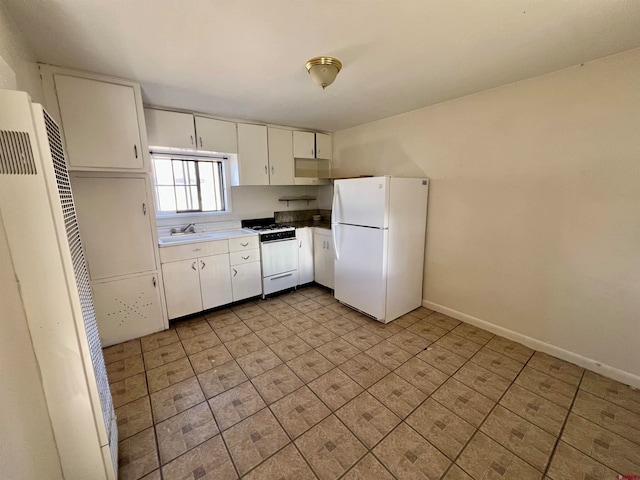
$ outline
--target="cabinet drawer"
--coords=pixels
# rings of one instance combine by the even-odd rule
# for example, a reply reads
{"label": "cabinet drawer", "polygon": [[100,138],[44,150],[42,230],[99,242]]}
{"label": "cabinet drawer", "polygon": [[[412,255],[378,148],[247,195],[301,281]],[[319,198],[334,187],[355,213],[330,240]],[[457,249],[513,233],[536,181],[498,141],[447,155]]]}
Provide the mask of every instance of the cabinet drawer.
{"label": "cabinet drawer", "polygon": [[253,236],[241,237],[236,238],[232,238],[228,240],[230,252],[236,252],[250,250],[259,248],[259,239],[257,235]]}
{"label": "cabinet drawer", "polygon": [[230,265],[238,265],[246,263],[256,262],[260,262],[260,250],[258,249],[249,250],[240,252],[234,252],[230,253]]}
{"label": "cabinet drawer", "polygon": [[229,249],[228,240],[216,240],[218,241],[201,242],[160,248],[160,253],[161,263],[165,263],[194,258],[213,255],[228,253]]}

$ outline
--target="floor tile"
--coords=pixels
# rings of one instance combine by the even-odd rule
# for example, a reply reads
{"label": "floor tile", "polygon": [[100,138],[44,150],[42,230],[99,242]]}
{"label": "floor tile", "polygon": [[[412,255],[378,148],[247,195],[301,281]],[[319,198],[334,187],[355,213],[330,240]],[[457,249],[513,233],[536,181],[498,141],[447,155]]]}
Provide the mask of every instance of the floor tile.
{"label": "floor tile", "polygon": [[393,321],[394,324],[399,326],[404,329],[405,329],[412,325],[420,320],[421,319],[417,317],[409,314],[405,314],[398,318]]}
{"label": "floor tile", "polygon": [[223,432],[224,441],[228,447],[235,465],[241,475],[243,475],[286,445],[290,440],[268,408],[264,409]]}
{"label": "floor tile", "polygon": [[376,456],[397,479],[428,479],[432,480],[439,479],[444,473],[451,463],[447,458],[425,439],[403,422],[372,451]]}
{"label": "floor tile", "polygon": [[458,355],[467,359],[471,358],[483,346],[479,344],[459,336],[451,332],[434,342],[438,345],[449,350]]}
{"label": "floor tile", "polygon": [[224,364],[197,375],[200,384],[206,398],[210,398],[238,385],[248,379],[236,361],[233,360]]}
{"label": "floor tile", "polygon": [[191,355],[188,357],[194,369],[195,373],[199,374],[224,364],[234,359],[233,358],[223,343],[215,346]]}
{"label": "floor tile", "polygon": [[145,396],[148,394],[146,378],[145,373],[140,373],[110,385],[113,405],[116,408]]}
{"label": "floor tile", "polygon": [[365,391],[345,405],[336,412],[337,417],[349,428],[368,449],[372,448],[402,420],[369,393]]}
{"label": "floor tile", "polygon": [[424,403],[417,408],[405,421],[432,444],[452,460],[460,453],[468,441],[476,431],[475,427],[470,424],[434,400],[428,398]]}
{"label": "floor tile", "polygon": [[378,460],[373,455],[369,453],[352,468],[343,478],[343,480],[369,480],[373,479],[378,480],[394,480],[394,478]]}
{"label": "floor tile", "polygon": [[323,308],[322,305],[310,299],[304,299],[306,300],[293,304],[292,306],[299,311],[306,314],[318,309]]}
{"label": "floor tile", "polygon": [[243,480],[265,480],[269,479],[288,480],[315,480],[316,476],[312,472],[308,465],[293,444],[290,444],[284,448],[257,467],[244,477]]}
{"label": "floor tile", "polygon": [[292,305],[309,299],[299,291],[295,292],[290,292],[279,296],[280,299],[289,305]]}
{"label": "floor tile", "polygon": [[251,304],[246,306],[242,305],[232,309],[239,318],[244,321],[264,314],[267,312],[258,305],[249,303]]}
{"label": "floor tile", "polygon": [[109,383],[114,383],[134,375],[145,372],[142,354],[138,354],[107,364],[106,365],[107,376]]}
{"label": "floor tile", "polygon": [[333,480],[339,477],[366,454],[366,449],[360,442],[335,416],[331,415],[301,436],[295,440],[295,444],[309,463],[317,476],[322,480]]}
{"label": "floor tile", "polygon": [[160,423],[156,427],[156,432],[161,462],[163,465],[218,434],[218,428],[210,409],[206,402],[204,402]]}
{"label": "floor tile", "polygon": [[576,391],[576,387],[570,385],[562,381],[545,374],[526,365],[525,367],[516,379],[515,383],[551,401],[564,408],[569,408],[573,400],[574,395]]}
{"label": "floor tile", "polygon": [[279,309],[287,306],[287,304],[280,299],[276,297],[271,297],[260,301],[260,305],[262,309],[269,313]]}
{"label": "floor tile", "polygon": [[149,428],[118,443],[118,478],[121,480],[137,480],[159,467],[155,437],[153,428]]}
{"label": "floor tile", "polygon": [[199,320],[188,322],[178,322],[175,329],[181,341],[185,342],[184,341],[191,338],[209,334],[213,332],[210,326],[203,316],[198,319]]}
{"label": "floor tile", "polygon": [[297,389],[304,384],[287,365],[282,364],[252,379],[253,384],[268,404],[270,404],[276,401]]}
{"label": "floor tile", "polygon": [[462,323],[455,319],[446,315],[436,312],[435,312],[424,318],[424,321],[428,322],[445,329],[449,332]]}
{"label": "floor tile", "polygon": [[637,414],[640,414],[640,390],[632,388],[619,382],[612,380],[590,371],[586,371],[580,384],[580,388],[592,394],[610,402],[625,408]]}
{"label": "floor tile", "polygon": [[492,400],[497,402],[510,385],[510,381],[472,362],[469,362],[459,369],[453,377],[457,380],[472,388]]}
{"label": "floor tile", "polygon": [[[270,315],[280,322],[283,322],[294,317],[300,316],[301,314],[299,311],[289,305],[286,306],[286,307],[278,309],[274,311],[270,312]],[[289,326],[286,327],[289,328]]]}
{"label": "floor tile", "polygon": [[175,329],[170,329],[151,334],[143,337],[140,339],[141,343],[142,352],[146,352],[162,347],[166,346],[179,341],[179,338],[177,334]]}
{"label": "floor tile", "polygon": [[521,363],[526,363],[533,354],[533,350],[523,345],[509,340],[503,337],[495,336],[486,345],[486,347],[491,349],[508,357]]}
{"label": "floor tile", "polygon": [[307,384],[317,396],[331,409],[335,411],[350,400],[362,392],[363,388],[359,385],[339,368],[336,368]]}
{"label": "floor tile", "polygon": [[448,375],[452,375],[468,360],[436,344],[434,344],[417,354],[417,357],[435,367]]}
{"label": "floor tile", "polygon": [[226,309],[221,311],[205,314],[205,318],[214,331],[216,331],[227,326],[240,322],[240,318],[236,315],[230,310]]}
{"label": "floor tile", "polygon": [[188,358],[185,357],[157,368],[147,371],[147,379],[149,392],[152,393],[184,380],[195,375]]}
{"label": "floor tile", "polygon": [[246,325],[254,332],[257,332],[266,328],[281,324],[281,323],[269,314],[265,312],[264,314],[258,315],[246,320],[243,320]]}
{"label": "floor tile", "polygon": [[513,381],[524,367],[524,365],[497,352],[486,347],[485,347],[480,350],[471,358],[471,362],[475,363],[488,370],[504,378],[510,382]]}
{"label": "floor tile", "polygon": [[108,347],[102,350],[105,364],[109,364],[129,357],[135,355],[142,353],[140,341],[139,339],[136,339]]}
{"label": "floor tile", "polygon": [[286,363],[294,371],[296,375],[306,383],[314,379],[332,369],[335,366],[328,360],[315,350],[312,350]]}
{"label": "floor tile", "polygon": [[513,384],[498,403],[551,434],[557,437],[560,433],[565,419],[568,414],[568,410],[553,403],[516,384]]}
{"label": "floor tile", "polygon": [[318,323],[324,324],[328,321],[340,316],[340,314],[324,306],[314,310],[307,313],[307,316]]}
{"label": "floor tile", "polygon": [[277,355],[268,347],[264,347],[238,359],[237,362],[249,378],[252,378],[273,368],[282,363],[283,363]]}
{"label": "floor tile", "polygon": [[579,385],[584,369],[573,364],[541,352],[535,352],[527,364],[529,366],[558,379],[575,386]]}
{"label": "floor tile", "polygon": [[385,340],[364,352],[391,370],[395,369],[412,357],[412,355],[393,343],[387,340]]}
{"label": "floor tile", "polygon": [[402,419],[403,419],[423,401],[426,399],[426,395],[401,377],[392,372],[370,387],[368,391],[387,407]]}
{"label": "floor tile", "polygon": [[303,332],[297,334],[300,338],[313,347],[316,348],[336,338],[338,336],[321,325],[315,325],[315,326]]}
{"label": "floor tile", "polygon": [[363,326],[373,333],[385,339],[387,339],[403,330],[403,328],[393,322],[385,324],[381,322],[375,321],[370,321]]}
{"label": "floor tile", "polygon": [[149,396],[145,396],[115,409],[118,431],[118,437],[120,441],[125,439],[153,426],[153,421],[151,412],[151,408]]}
{"label": "floor tile", "polygon": [[484,345],[495,336],[492,333],[477,327],[471,325],[466,323],[462,323],[451,331],[451,332],[466,339],[473,341],[481,345]]}
{"label": "floor tile", "polygon": [[556,437],[550,434],[499,405],[498,405],[487,418],[480,429],[484,433],[498,443],[520,457],[541,472],[544,472],[556,442]]}
{"label": "floor tile", "polygon": [[403,330],[388,338],[388,341],[398,346],[409,353],[413,355],[426,349],[431,343],[430,341],[407,330]]}
{"label": "floor tile", "polygon": [[338,367],[353,379],[365,389],[371,386],[390,372],[388,368],[381,364],[365,353],[361,353]]}
{"label": "floor tile", "polygon": [[609,480],[618,478],[615,472],[585,454],[561,441],[560,441],[556,449],[552,459],[547,473],[548,477],[554,480]]}
{"label": "floor tile", "polygon": [[225,343],[225,345],[231,354],[236,359],[255,351],[265,347],[265,343],[253,332]]}
{"label": "floor tile", "polygon": [[154,422],[158,423],[204,401],[205,399],[196,377],[192,377],[150,395],[154,418]]}
{"label": "floor tile", "polygon": [[344,315],[348,313],[352,312],[352,310],[344,305],[340,303],[334,303],[326,306],[328,308],[340,314],[340,315]]}
{"label": "floor tile", "polygon": [[283,321],[282,324],[284,326],[295,334],[303,332],[317,325],[317,323],[306,315],[300,314],[298,311],[296,315]]}
{"label": "floor tile", "polygon": [[395,370],[397,374],[419,389],[425,394],[430,395],[450,377],[420,359],[414,357]]}
{"label": "floor tile", "polygon": [[456,465],[454,464],[443,478],[443,480],[474,480],[469,475]]}
{"label": "floor tile", "polygon": [[488,478],[497,478],[527,480],[537,480],[542,478],[542,474],[524,461],[479,431],[464,450],[455,463],[476,480],[480,480]]}
{"label": "floor tile", "polygon": [[213,331],[210,331],[207,333],[192,337],[182,341],[183,346],[187,355],[191,355],[198,352],[202,351],[220,344],[222,342],[218,337]]}
{"label": "floor tile", "polygon": [[[337,335],[341,336],[360,327],[356,324],[347,318],[340,316],[336,317],[323,323],[323,326]],[[335,315],[339,315],[337,311]]]}
{"label": "floor tile", "polygon": [[178,340],[177,342],[166,345],[144,353],[143,356],[146,370],[156,368],[186,356],[186,354],[181,344]]}
{"label": "floor tile", "polygon": [[271,405],[271,409],[286,431],[293,440],[328,416],[331,412],[309,388],[304,386],[279,400]]}
{"label": "floor tile", "polygon": [[162,480],[160,470],[158,469],[144,476],[141,480]]}
{"label": "floor tile", "polygon": [[440,387],[431,397],[452,411],[462,418],[476,427],[479,427],[481,423],[496,403],[454,379],[452,377]]}
{"label": "floor tile", "polygon": [[265,407],[266,405],[256,389],[250,382],[245,382],[210,399],[209,403],[220,428],[224,430],[247,418]]}
{"label": "floor tile", "polygon": [[275,352],[284,362],[290,361],[312,349],[313,348],[297,336],[293,335],[270,345],[271,350]]}
{"label": "floor tile", "polygon": [[437,326],[425,321],[419,321],[407,328],[407,332],[408,331],[420,336],[425,339],[431,342],[434,342],[449,332],[447,330]]}
{"label": "floor tile", "polygon": [[627,439],[639,445],[640,445],[640,415],[632,412],[589,393],[583,390],[579,390],[572,408],[572,412],[585,418],[590,421]]}
{"label": "floor tile", "polygon": [[235,339],[239,338],[251,333],[251,329],[243,322],[238,322],[215,330],[216,335],[219,337],[222,342],[228,342]]}
{"label": "floor tile", "polygon": [[434,313],[434,311],[425,307],[421,306],[409,312],[409,316],[410,315],[414,316],[420,319],[422,319]]}
{"label": "floor tile", "polygon": [[214,437],[162,467],[163,480],[182,480],[186,479],[209,480],[233,480],[239,478],[220,435]]}
{"label": "floor tile", "polygon": [[342,316],[351,320],[360,326],[366,325],[373,321],[371,318],[355,310],[349,309],[349,311]]}
{"label": "floor tile", "polygon": [[293,335],[294,333],[283,325],[279,323],[276,324],[257,331],[256,334],[265,344],[270,345]]}
{"label": "floor tile", "polygon": [[382,337],[373,333],[369,330],[363,327],[360,327],[346,334],[341,337],[356,347],[363,351],[366,350],[383,341]]}
{"label": "floor tile", "polygon": [[342,338],[336,338],[317,348],[316,350],[335,365],[339,365],[359,354],[361,351]]}
{"label": "floor tile", "polygon": [[574,447],[615,471],[624,473],[633,472],[640,472],[640,446],[583,418],[571,413],[568,419],[561,437],[562,441]]}

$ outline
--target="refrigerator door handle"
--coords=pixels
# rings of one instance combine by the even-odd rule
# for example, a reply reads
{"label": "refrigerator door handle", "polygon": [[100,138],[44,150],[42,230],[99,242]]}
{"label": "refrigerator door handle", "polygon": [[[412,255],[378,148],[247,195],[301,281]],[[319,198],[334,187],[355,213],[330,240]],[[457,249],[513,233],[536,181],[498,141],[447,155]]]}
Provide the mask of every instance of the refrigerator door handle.
{"label": "refrigerator door handle", "polygon": [[332,227],[332,236],[334,247],[334,254],[335,260],[339,260],[339,255],[338,246],[336,240],[336,229],[338,228],[339,224],[334,224]]}
{"label": "refrigerator door handle", "polygon": [[337,212],[336,207],[338,202],[337,202],[339,194],[339,186],[336,182],[334,185],[334,193],[332,203],[332,222],[336,223],[340,221],[336,217]]}

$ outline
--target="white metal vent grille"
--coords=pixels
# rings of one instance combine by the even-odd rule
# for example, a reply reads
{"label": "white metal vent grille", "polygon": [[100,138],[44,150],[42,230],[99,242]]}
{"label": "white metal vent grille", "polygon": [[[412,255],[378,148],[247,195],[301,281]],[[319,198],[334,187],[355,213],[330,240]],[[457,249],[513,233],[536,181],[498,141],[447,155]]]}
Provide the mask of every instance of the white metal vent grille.
{"label": "white metal vent grille", "polygon": [[103,416],[108,436],[111,437],[111,422],[113,407],[99,335],[89,279],[78,227],[74,203],[62,145],[60,131],[57,125],[45,111],[44,116],[55,172],[60,200],[62,205],[66,231],[75,275],[92,362],[98,387]]}
{"label": "white metal vent grille", "polygon": [[36,171],[29,134],[25,132],[21,132],[0,130],[0,174],[35,175]]}

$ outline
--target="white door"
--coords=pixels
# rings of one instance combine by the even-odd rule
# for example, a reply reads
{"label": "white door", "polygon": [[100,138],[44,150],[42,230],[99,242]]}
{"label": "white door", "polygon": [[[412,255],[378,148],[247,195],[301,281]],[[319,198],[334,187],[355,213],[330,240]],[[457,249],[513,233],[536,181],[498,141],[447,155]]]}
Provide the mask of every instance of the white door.
{"label": "white door", "polygon": [[208,118],[196,116],[195,121],[198,144],[197,145],[198,150],[208,151],[222,153],[238,153],[238,148],[236,123]]}
{"label": "white door", "polygon": [[377,229],[345,225],[334,225],[335,231],[337,258],[335,262],[335,298],[378,319],[384,319],[386,308],[386,248],[388,240],[388,230]]}
{"label": "white door", "polygon": [[72,189],[75,201],[80,233],[84,247],[91,279],[94,280],[154,270],[156,269],[150,216],[155,213],[147,195],[147,184],[145,178],[86,177],[72,177]]}
{"label": "white door", "polygon": [[224,254],[199,258],[198,261],[200,273],[200,284],[202,299],[202,309],[205,310],[230,303],[233,301],[229,262],[229,254]]}
{"label": "white door", "polygon": [[93,297],[101,343],[103,347],[119,343],[162,330],[164,326],[159,290],[160,286],[156,275],[152,274],[92,284]]}
{"label": "white door", "polygon": [[301,285],[314,281],[314,255],[313,236],[311,228],[300,228],[296,230],[296,234],[298,242],[298,269],[299,279],[298,284]]}
{"label": "white door", "polygon": [[166,263],[162,264],[162,268],[167,309],[169,318],[172,319],[193,313],[203,311],[199,273],[199,264],[198,259],[188,259],[188,260]]}
{"label": "white door", "polygon": [[262,283],[260,261],[231,266],[232,278],[233,301],[238,301],[247,298],[253,297],[262,294]]}
{"label": "white door", "polygon": [[86,79],[65,75],[55,74],[55,83],[70,168],[79,167],[121,169],[143,169],[143,158],[138,121],[135,92],[132,86]]}
{"label": "white door", "polygon": [[268,128],[269,173],[271,185],[294,185],[294,180],[293,135],[292,130],[287,130],[274,128]]}
{"label": "white door", "polygon": [[377,228],[388,228],[388,221],[389,177],[371,177],[354,179],[336,180],[334,184],[334,194],[332,212],[332,221],[345,224],[367,226]]}
{"label": "white door", "polygon": [[316,149],[316,158],[321,159],[332,160],[332,139],[331,135],[327,134],[319,133],[315,133]]}
{"label": "white door", "polygon": [[269,185],[267,126],[244,124],[238,124],[238,156],[240,185]]}
{"label": "white door", "polygon": [[315,159],[315,135],[313,132],[293,131],[293,149],[295,158],[300,158]]}
{"label": "white door", "polygon": [[192,114],[175,112],[145,108],[144,110],[149,146],[167,147],[189,149],[195,149],[195,145],[196,139],[194,129],[194,119]]}
{"label": "white door", "polygon": [[269,242],[263,242],[261,246],[262,266],[263,270],[262,275],[266,277],[290,271],[297,270],[298,266],[298,241],[294,238],[292,239]]}

